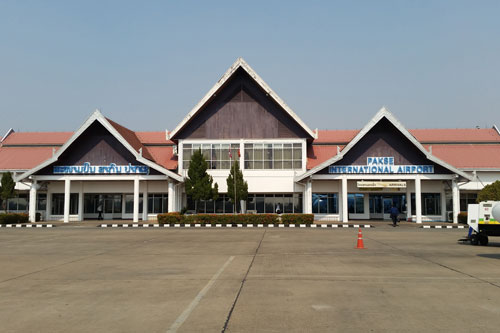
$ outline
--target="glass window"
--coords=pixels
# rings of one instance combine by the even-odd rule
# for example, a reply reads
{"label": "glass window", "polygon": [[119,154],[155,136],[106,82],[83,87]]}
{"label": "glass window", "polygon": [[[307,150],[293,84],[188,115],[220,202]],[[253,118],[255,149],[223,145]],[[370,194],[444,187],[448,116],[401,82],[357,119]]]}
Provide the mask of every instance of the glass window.
{"label": "glass window", "polygon": [[[52,215],[64,215],[64,193],[53,193],[52,196]],[[73,215],[78,214],[78,193],[71,193],[70,196],[70,210],[69,214]]]}
{"label": "glass window", "polygon": [[[132,194],[125,194],[125,213],[128,214],[133,214],[134,199],[134,195]],[[143,195],[141,194],[139,194],[139,214],[142,214],[143,212]],[[97,210],[94,212],[97,213]],[[148,210],[149,212],[149,207]]]}
{"label": "glass window", "polygon": [[[159,214],[168,212],[168,194],[166,193],[151,193],[153,194],[148,194],[148,213],[153,214]],[[133,202],[132,200],[132,204],[133,206]]]}
{"label": "glass window", "polygon": [[477,193],[467,192],[460,192],[460,211],[463,211],[467,212],[468,210],[468,205],[471,204],[476,204],[477,202]]}
{"label": "glass window", "polygon": [[[441,215],[441,193],[422,193],[421,196],[422,215]],[[412,211],[412,215],[416,215],[416,208],[415,193],[411,194]]]}
{"label": "glass window", "polygon": [[312,212],[315,214],[334,214],[338,213],[337,208],[338,203],[337,202],[337,193],[312,193]]}
{"label": "glass window", "polygon": [[354,214],[363,214],[364,212],[364,194],[360,193],[352,193],[348,194],[348,212]]}
{"label": "glass window", "polygon": [[[229,161],[238,159],[239,144],[235,143],[229,144],[183,144],[183,168],[188,170],[191,157],[194,152],[200,149],[208,165],[207,168],[210,169],[230,169],[231,162]],[[232,157],[231,159],[230,154]]]}
{"label": "glass window", "polygon": [[46,209],[47,198],[47,194],[45,193],[37,193],[37,198],[38,196],[37,203],[37,210],[40,211],[45,211]]}
{"label": "glass window", "polygon": [[281,143],[265,144],[256,143],[254,144],[245,144],[245,152],[244,156],[245,160],[244,164],[246,169],[298,169],[302,168],[302,143],[286,144]]}

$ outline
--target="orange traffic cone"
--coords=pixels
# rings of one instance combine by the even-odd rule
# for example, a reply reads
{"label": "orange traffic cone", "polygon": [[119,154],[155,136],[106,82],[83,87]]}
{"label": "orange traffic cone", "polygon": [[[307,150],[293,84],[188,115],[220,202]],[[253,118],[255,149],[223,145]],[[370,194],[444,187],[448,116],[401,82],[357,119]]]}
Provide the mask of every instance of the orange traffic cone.
{"label": "orange traffic cone", "polygon": [[362,232],[360,227],[358,233],[357,247],[355,248],[360,249],[365,249],[364,246]]}

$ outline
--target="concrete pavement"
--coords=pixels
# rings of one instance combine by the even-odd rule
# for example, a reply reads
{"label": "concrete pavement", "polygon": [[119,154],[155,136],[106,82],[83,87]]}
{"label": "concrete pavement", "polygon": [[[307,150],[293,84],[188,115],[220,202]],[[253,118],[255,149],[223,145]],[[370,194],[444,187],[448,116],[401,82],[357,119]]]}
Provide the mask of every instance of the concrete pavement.
{"label": "concrete pavement", "polygon": [[0,233],[0,332],[139,332],[167,332],[187,309],[191,309],[178,328],[177,332],[220,332],[226,327],[226,332],[287,332],[394,331],[420,332],[426,330],[451,332],[496,331],[500,325],[500,238],[490,238],[491,246],[485,247],[458,244],[456,240],[466,234],[464,230],[426,230],[411,227],[363,229],[365,250],[355,249],[357,229],[138,229],[59,228],[49,229],[2,229]]}

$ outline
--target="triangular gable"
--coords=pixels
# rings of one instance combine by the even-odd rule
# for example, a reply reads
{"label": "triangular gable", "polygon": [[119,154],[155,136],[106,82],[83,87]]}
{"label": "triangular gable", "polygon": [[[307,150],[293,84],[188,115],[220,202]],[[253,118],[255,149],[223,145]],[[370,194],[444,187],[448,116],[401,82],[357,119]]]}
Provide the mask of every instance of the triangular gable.
{"label": "triangular gable", "polygon": [[193,120],[195,116],[199,114],[208,103],[217,95],[219,91],[233,76],[239,69],[243,70],[256,82],[259,87],[281,107],[285,112],[310,138],[316,138],[316,133],[311,130],[292,110],[262,79],[242,58],[238,58],[236,61],[221,78],[179,124],[170,134],[169,139],[175,140],[177,135]]}
{"label": "triangular gable", "polygon": [[447,170],[462,177],[467,180],[471,180],[470,176],[436,157],[430,152],[425,149],[420,143],[384,106],[370,121],[348,144],[340,153],[301,175],[295,178],[296,181],[300,181],[317,173],[333,164],[334,164],[345,158],[347,154],[355,148],[358,144],[382,119],[386,119],[391,124],[421,153],[425,156],[426,159]]}
{"label": "triangular gable", "polygon": [[[131,131],[118,124],[108,120],[103,116],[99,110],[96,110],[62,147],[49,159],[32,169],[24,173],[18,177],[16,177],[16,181],[22,180],[28,177],[58,161],[58,160],[85,131],[96,122],[99,122],[113,137],[117,139],[120,144],[139,162],[167,176],[180,182],[182,182],[183,178],[175,173],[160,166],[148,159],[152,157],[147,150],[140,142],[136,135]],[[127,139],[131,141],[130,143]]]}

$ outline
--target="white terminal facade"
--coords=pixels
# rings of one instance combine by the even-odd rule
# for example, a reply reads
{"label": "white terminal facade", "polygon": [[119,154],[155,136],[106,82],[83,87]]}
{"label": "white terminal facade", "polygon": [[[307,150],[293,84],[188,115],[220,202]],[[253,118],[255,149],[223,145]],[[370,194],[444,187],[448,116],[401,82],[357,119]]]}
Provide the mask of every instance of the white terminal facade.
{"label": "white terminal facade", "polygon": [[278,206],[283,213],[314,213],[317,220],[348,222],[352,220],[389,219],[389,210],[395,204],[406,219],[419,223],[426,221],[456,221],[462,206],[474,202],[478,190],[500,178],[500,134],[494,125],[492,129],[440,130],[408,130],[384,107],[359,131],[312,131],[256,73],[243,59],[239,58],[172,132],[134,132],[104,117],[100,111],[95,111],[76,132],[60,133],[16,133],[10,130],[2,140],[0,148],[0,172],[11,171],[15,174],[17,196],[3,203],[10,212],[28,212],[31,220],[57,220],[67,222],[97,219],[98,205],[102,205],[105,219],[155,220],[157,213],[180,211],[184,207],[192,211],[195,205],[185,193],[184,185],[191,154],[200,148],[208,163],[209,172],[219,187],[219,200],[202,202],[200,210],[205,213],[233,213],[233,207],[226,195],[226,180],[232,160],[238,159],[250,193],[245,209],[253,213],[275,213]]}

